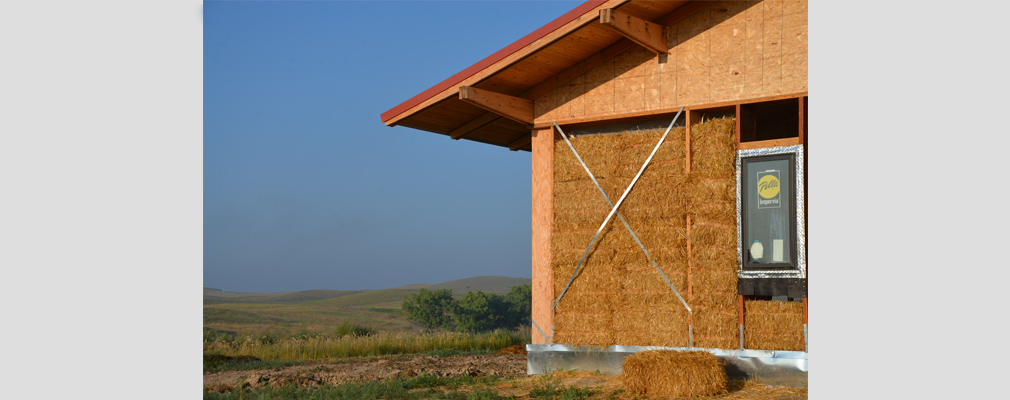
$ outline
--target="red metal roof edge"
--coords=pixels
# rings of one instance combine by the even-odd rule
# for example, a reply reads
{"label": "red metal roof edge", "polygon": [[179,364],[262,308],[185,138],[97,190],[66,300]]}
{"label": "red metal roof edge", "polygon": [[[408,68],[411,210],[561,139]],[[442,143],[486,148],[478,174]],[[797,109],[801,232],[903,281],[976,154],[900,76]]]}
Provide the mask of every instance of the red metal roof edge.
{"label": "red metal roof edge", "polygon": [[409,109],[427,100],[436,94],[458,83],[497,62],[577,18],[592,9],[607,1],[605,0],[589,0],[570,11],[538,29],[487,57],[479,62],[465,69],[445,80],[385,112],[380,115],[383,122],[387,121]]}

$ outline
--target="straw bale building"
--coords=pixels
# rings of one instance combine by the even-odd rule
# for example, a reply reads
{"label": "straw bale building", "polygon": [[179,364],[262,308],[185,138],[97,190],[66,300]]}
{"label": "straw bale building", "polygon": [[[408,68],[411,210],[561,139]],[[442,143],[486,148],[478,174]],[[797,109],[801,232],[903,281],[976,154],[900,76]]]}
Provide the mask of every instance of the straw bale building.
{"label": "straw bale building", "polygon": [[599,346],[628,345],[805,351],[807,279],[804,193],[807,128],[807,0],[711,1],[589,1],[477,63],[381,114],[382,122],[520,151],[532,151],[532,259],[534,343]]}

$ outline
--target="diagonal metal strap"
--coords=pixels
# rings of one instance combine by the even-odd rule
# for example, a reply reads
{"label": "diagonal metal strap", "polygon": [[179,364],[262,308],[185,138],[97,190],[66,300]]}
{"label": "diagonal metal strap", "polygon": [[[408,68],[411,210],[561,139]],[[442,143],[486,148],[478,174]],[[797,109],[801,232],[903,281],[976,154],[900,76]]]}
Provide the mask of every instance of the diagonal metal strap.
{"label": "diagonal metal strap", "polygon": [[622,196],[619,200],[617,205],[614,205],[579,155],[567,137],[555,121],[554,126],[559,131],[571,150],[599,190],[612,209],[604,222],[595,234],[573,274],[551,309],[553,311],[570,286],[598,236],[615,213],[632,236],[645,254],[647,258],[654,266],[671,289],[689,312],[691,314],[691,309],[663,272],[658,266],[641,242],[630,227],[617,210],[644,171],[651,160],[680,116],[684,108],[682,107],[673,120],[640,170]]}
{"label": "diagonal metal strap", "polygon": [[[533,325],[537,330],[540,334],[544,340],[544,342],[548,342],[549,340],[533,319],[531,317],[531,321]],[[553,332],[552,335],[553,337]]]}

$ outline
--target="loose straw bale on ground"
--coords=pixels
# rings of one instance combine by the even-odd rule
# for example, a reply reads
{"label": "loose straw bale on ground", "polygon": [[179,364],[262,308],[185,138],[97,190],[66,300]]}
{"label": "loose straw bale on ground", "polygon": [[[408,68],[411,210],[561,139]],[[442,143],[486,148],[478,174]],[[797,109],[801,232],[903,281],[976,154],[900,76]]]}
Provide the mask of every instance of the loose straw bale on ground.
{"label": "loose straw bale on ground", "polygon": [[722,362],[712,354],[704,351],[682,351],[661,350],[638,352],[627,357],[622,364],[622,382],[628,390],[638,395],[682,397],[709,396],[727,393],[727,376]]}
{"label": "loose straw bale on ground", "polygon": [[744,343],[747,349],[804,351],[803,326],[803,307],[801,302],[790,302],[749,300],[744,302],[745,312],[745,324]]}

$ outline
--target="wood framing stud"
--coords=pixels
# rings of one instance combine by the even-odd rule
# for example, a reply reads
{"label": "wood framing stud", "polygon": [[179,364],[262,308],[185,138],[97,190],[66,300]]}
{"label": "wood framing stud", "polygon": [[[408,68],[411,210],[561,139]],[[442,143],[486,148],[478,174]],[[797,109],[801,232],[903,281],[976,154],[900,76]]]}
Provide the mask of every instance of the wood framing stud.
{"label": "wood framing stud", "polygon": [[669,50],[666,39],[663,33],[664,26],[612,9],[602,9],[600,12],[600,23],[604,26],[609,28],[619,33],[634,42],[658,54],[667,54]]}
{"label": "wood framing stud", "polygon": [[496,114],[516,121],[528,125],[533,123],[533,101],[477,88],[470,86],[461,86],[459,89],[459,99]]}
{"label": "wood framing stud", "polygon": [[531,131],[532,155],[531,159],[532,179],[532,236],[532,305],[531,316],[547,338],[544,338],[536,328],[531,327],[532,344],[548,344],[553,336],[553,317],[551,305],[554,300],[554,290],[552,266],[551,239],[553,224],[553,162],[555,135],[553,128]]}
{"label": "wood framing stud", "polygon": [[499,119],[501,117],[494,113],[488,112],[456,128],[449,132],[449,136],[454,140],[458,140],[475,131]]}

